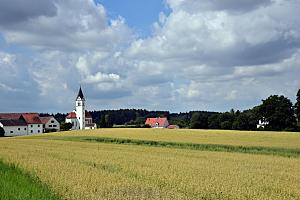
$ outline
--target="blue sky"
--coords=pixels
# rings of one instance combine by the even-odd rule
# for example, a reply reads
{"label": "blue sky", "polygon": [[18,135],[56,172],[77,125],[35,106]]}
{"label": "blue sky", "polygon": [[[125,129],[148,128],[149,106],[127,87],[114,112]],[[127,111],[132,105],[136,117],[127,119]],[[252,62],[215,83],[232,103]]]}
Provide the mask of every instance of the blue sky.
{"label": "blue sky", "polygon": [[107,10],[108,14],[111,18],[115,18],[121,16],[125,18],[128,25],[136,31],[140,35],[143,37],[147,37],[151,35],[152,31],[152,27],[153,23],[157,21],[159,16],[160,11],[169,14],[169,9],[167,5],[164,1],[160,0],[140,1],[142,0],[128,0],[124,1],[116,0],[96,0],[95,2],[105,5],[104,6]]}
{"label": "blue sky", "polygon": [[151,0],[147,1],[135,0],[96,0],[46,0],[42,1],[32,0],[1,0],[0,5],[0,112],[68,112],[74,108],[74,99],[81,84],[87,100],[88,110],[131,108],[143,108],[151,110],[168,110],[172,112],[182,112],[193,110],[227,111],[232,108],[241,110],[250,108],[261,103],[262,99],[274,94],[285,95],[293,101],[300,86],[300,18],[296,17],[300,6],[300,0],[247,0],[243,1],[233,0],[200,0]]}

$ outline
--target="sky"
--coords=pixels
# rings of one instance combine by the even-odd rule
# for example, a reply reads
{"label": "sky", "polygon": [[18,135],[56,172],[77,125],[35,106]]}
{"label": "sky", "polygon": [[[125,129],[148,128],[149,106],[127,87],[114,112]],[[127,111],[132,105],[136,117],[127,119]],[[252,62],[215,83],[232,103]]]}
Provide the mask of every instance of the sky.
{"label": "sky", "polygon": [[149,1],[133,0],[0,0],[0,112],[70,112],[73,108],[80,84],[86,97],[88,110],[96,110],[130,108],[141,108],[151,110],[167,110],[173,112],[184,112],[192,110],[223,111],[248,109],[261,103],[261,100],[275,94],[284,95],[293,101],[300,86],[300,19],[297,14],[300,9],[300,0],[153,0]]}

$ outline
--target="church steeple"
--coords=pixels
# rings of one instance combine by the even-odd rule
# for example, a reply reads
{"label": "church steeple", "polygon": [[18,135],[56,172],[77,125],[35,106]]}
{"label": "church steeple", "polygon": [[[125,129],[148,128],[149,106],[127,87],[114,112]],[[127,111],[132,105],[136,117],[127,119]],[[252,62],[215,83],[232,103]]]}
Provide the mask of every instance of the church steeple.
{"label": "church steeple", "polygon": [[75,102],[76,106],[75,113],[76,111],[76,116],[79,123],[79,128],[81,129],[85,129],[85,98],[82,91],[81,87],[81,85]]}
{"label": "church steeple", "polygon": [[76,99],[78,99],[80,96],[80,99],[84,99],[84,97],[81,87],[81,85]]}

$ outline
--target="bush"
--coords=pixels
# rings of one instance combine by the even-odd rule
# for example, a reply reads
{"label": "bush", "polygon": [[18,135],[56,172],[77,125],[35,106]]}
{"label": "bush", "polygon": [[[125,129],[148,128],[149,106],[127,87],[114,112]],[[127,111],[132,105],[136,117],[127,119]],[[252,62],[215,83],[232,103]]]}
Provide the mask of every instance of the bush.
{"label": "bush", "polygon": [[45,129],[45,133],[57,132],[57,130],[55,129]]}
{"label": "bush", "polygon": [[61,131],[69,131],[72,127],[72,123],[62,123],[61,126]]}
{"label": "bush", "polygon": [[5,131],[1,126],[0,128],[0,137],[4,137],[5,135]]}

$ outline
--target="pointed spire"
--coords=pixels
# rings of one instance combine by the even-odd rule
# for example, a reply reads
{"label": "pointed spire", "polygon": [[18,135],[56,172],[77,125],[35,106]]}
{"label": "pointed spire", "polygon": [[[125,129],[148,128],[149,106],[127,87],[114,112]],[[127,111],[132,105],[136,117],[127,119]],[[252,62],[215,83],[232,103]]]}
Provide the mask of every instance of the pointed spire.
{"label": "pointed spire", "polygon": [[76,99],[78,99],[80,97],[82,99],[84,99],[84,97],[81,87],[81,85]]}

